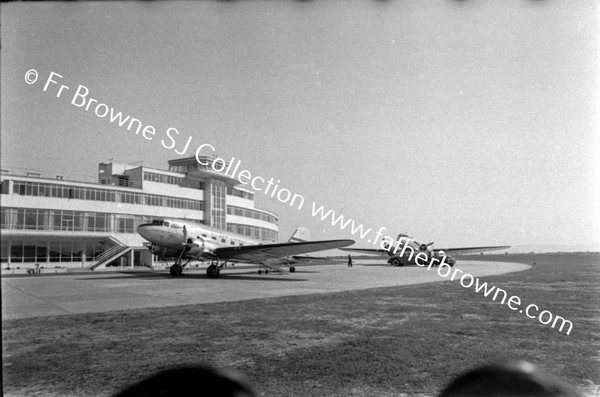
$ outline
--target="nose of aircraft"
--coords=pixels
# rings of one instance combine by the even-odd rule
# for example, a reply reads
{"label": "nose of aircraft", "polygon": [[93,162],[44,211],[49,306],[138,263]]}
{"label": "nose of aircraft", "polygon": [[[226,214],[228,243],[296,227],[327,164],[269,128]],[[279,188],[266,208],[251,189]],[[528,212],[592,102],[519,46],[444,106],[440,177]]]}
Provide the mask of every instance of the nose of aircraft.
{"label": "nose of aircraft", "polygon": [[143,224],[137,227],[137,233],[144,238],[150,241],[150,237],[149,239],[151,233],[152,225],[148,224]]}

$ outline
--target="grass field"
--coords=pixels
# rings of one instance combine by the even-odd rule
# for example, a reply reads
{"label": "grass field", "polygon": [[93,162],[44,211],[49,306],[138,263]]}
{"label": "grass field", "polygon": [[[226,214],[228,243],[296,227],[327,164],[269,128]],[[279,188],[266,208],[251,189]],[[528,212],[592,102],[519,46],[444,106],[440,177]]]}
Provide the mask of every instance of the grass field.
{"label": "grass field", "polygon": [[3,321],[4,395],[111,395],[124,386],[160,369],[183,363],[205,363],[236,369],[247,375],[265,396],[367,396],[434,395],[453,377],[470,367],[498,359],[525,359],[562,378],[587,393],[597,393],[600,382],[600,254],[548,254],[544,255],[489,255],[473,258],[536,264],[528,271],[484,278],[490,283],[520,297],[524,304],[533,303],[573,322],[574,326],[570,336],[541,324],[454,282],[448,282],[348,292],[201,305]]}

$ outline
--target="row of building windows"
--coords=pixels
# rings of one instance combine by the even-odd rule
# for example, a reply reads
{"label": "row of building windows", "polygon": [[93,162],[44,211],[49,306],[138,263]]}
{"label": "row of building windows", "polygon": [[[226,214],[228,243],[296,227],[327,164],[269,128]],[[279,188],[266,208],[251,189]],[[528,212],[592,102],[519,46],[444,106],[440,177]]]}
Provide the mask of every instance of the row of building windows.
{"label": "row of building windows", "polygon": [[234,187],[228,187],[227,190],[227,195],[231,195],[231,196],[243,198],[243,199],[254,200],[254,194],[233,188]]}
{"label": "row of building windows", "polygon": [[[205,190],[206,185],[204,181],[193,181],[188,178],[174,176],[161,174],[148,171],[144,171],[144,180],[154,182],[177,185],[179,186],[192,188],[201,190]],[[226,194],[232,196],[250,200],[254,200],[254,194],[228,186]]]}
{"label": "row of building windows", "polygon": [[143,216],[131,215],[122,215],[102,213],[62,210],[34,209],[26,208],[2,208],[0,211],[0,223],[2,229],[23,230],[42,230],[67,231],[134,233],[137,231],[137,227],[141,224],[151,222],[151,218]]}
{"label": "row of building windows", "polygon": [[105,177],[99,177],[99,184],[111,185],[115,186],[126,187],[142,189],[141,182],[134,180],[133,181],[129,180],[129,175],[117,175],[119,176]]}
{"label": "row of building windows", "polygon": [[[172,208],[192,209],[200,211],[203,210],[204,202],[200,201],[136,193],[107,191],[103,189],[90,188],[72,187],[61,185],[53,185],[35,182],[29,182],[15,181],[14,186],[14,190],[15,194],[37,196],[90,200],[117,202],[117,198],[122,203],[157,206],[162,206]],[[227,206],[227,214],[262,220],[273,224],[277,224],[277,218],[273,216],[259,211],[233,206]],[[218,198],[214,202],[222,202],[224,198],[220,195],[212,199]],[[211,214],[222,219],[222,212]],[[224,227],[224,219],[223,217],[220,227]]]}
{"label": "row of building windows", "polygon": [[231,223],[227,223],[227,230],[231,232],[239,234],[257,239],[269,241],[277,241],[278,236],[277,232],[272,230],[254,226]]}
{"label": "row of building windows", "polygon": [[195,158],[187,160],[182,164],[179,160],[173,163],[169,160],[169,171],[179,173],[185,174],[185,173],[197,171],[202,170],[207,170],[213,172],[217,172],[212,169],[212,165],[208,166],[208,161],[212,161],[215,159],[210,159],[205,156],[203,163],[207,164],[200,164]]}
{"label": "row of building windows", "polygon": [[161,174],[152,172],[144,171],[144,180],[149,181],[177,185],[182,185],[184,178],[175,176]]}
{"label": "row of building windows", "polygon": [[[103,232],[112,233],[136,233],[138,225],[152,222],[152,218],[138,215],[125,215],[65,210],[57,210],[22,208],[0,208],[0,228],[5,229],[18,230],[61,231]],[[270,241],[277,240],[278,233],[269,229],[253,226],[229,223],[226,230],[253,238]]]}
{"label": "row of building windows", "polygon": [[160,183],[176,185],[189,188],[201,190],[205,190],[205,182],[177,176],[167,175],[146,171],[144,171],[144,180],[152,182],[156,182]]}
{"label": "row of building windows", "polygon": [[[13,190],[14,194],[30,196],[40,196],[61,198],[123,203],[166,207],[192,210],[203,211],[204,207],[204,201],[140,193],[127,192],[110,190],[105,189],[53,184],[36,182],[18,181],[14,181]],[[3,186],[10,181],[6,180],[3,183],[2,193],[7,193],[8,189]]]}
{"label": "row of building windows", "polygon": [[230,205],[227,208],[227,214],[256,219],[262,220],[276,225],[278,221],[276,217],[262,212],[250,209],[247,209]]}
{"label": "row of building windows", "polygon": [[9,261],[9,257],[11,263],[56,262],[77,262],[92,261],[102,253],[105,248],[103,242],[83,241],[46,241],[42,242],[20,241],[11,241],[10,243],[2,244],[0,258],[1,262],[5,263]]}

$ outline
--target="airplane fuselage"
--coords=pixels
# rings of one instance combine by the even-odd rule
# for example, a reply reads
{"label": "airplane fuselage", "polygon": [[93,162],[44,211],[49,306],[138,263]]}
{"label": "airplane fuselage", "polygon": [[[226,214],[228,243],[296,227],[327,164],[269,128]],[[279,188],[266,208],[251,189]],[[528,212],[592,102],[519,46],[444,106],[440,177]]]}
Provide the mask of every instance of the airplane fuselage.
{"label": "airplane fuselage", "polygon": [[203,225],[198,224],[184,223],[180,221],[166,220],[156,220],[151,223],[140,225],[137,230],[140,235],[151,243],[150,248],[153,254],[163,257],[177,257],[181,255],[182,250],[186,250],[185,254],[187,257],[211,259],[211,251],[218,247],[233,246],[239,246],[264,243],[263,241],[251,238],[234,233],[216,229]]}

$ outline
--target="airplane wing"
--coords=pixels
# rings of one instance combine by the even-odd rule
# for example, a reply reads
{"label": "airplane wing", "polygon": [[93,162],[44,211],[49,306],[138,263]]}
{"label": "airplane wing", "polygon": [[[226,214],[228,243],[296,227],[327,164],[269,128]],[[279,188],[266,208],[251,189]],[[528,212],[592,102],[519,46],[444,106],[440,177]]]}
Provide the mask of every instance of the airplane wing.
{"label": "airplane wing", "polygon": [[371,254],[373,255],[378,254],[383,255],[387,253],[388,251],[381,249],[358,248],[341,248],[341,250],[345,251],[361,253]]}
{"label": "airplane wing", "polygon": [[[449,254],[459,255],[460,254],[475,253],[488,251],[499,250],[505,249],[511,246],[486,246],[484,247],[475,247],[453,248],[441,249],[437,248],[433,250],[436,254],[442,251]],[[341,248],[341,250],[345,251],[361,253],[372,254],[372,255],[379,254],[383,255],[388,251],[381,249],[357,248]]]}
{"label": "airplane wing", "polygon": [[221,259],[229,259],[245,261],[253,263],[262,263],[267,260],[306,253],[343,247],[353,244],[355,240],[325,240],[323,241],[316,241],[292,243],[285,243],[241,246],[229,247],[223,247],[215,249],[214,253]]}
{"label": "airplane wing", "polygon": [[276,261],[265,261],[260,264],[264,267],[277,272],[284,273],[288,271],[289,266],[301,266],[322,264],[339,264],[339,261],[337,262],[327,257],[298,256],[295,255],[290,257],[286,257],[287,260],[283,263]]}
{"label": "airplane wing", "polygon": [[336,257],[324,257],[302,256],[292,256],[290,262],[296,264],[329,264],[333,263],[337,264],[340,259]]}
{"label": "airplane wing", "polygon": [[446,253],[450,253],[456,255],[471,253],[475,253],[489,251],[505,249],[510,248],[510,246],[489,246],[485,247],[473,247],[457,248],[439,249],[437,248],[433,250],[436,254],[440,251],[444,251]]}
{"label": "airplane wing", "polygon": [[271,270],[274,271],[282,273],[288,272],[285,266],[275,263],[270,263],[266,262],[268,263],[263,263],[262,266]]}

